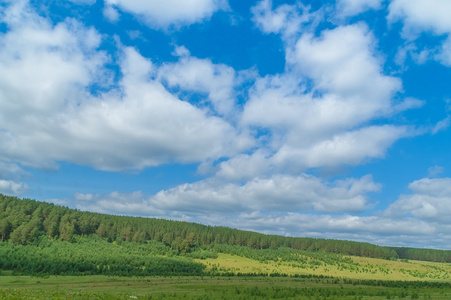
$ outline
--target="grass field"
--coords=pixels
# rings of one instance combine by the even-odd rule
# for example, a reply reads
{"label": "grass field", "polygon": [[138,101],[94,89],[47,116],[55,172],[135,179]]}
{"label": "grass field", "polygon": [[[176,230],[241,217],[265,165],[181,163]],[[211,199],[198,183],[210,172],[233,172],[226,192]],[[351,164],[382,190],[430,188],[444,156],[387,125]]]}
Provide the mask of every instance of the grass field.
{"label": "grass field", "polygon": [[310,259],[304,264],[288,261],[268,261],[262,262],[239,256],[219,253],[217,259],[196,260],[207,266],[207,270],[222,273],[231,272],[235,274],[242,273],[272,274],[273,273],[286,274],[290,276],[311,274],[316,275],[324,275],[341,278],[378,280],[413,281],[417,280],[426,281],[450,282],[451,264],[445,263],[440,263],[416,261],[395,261],[371,258],[355,257],[346,257],[346,260],[339,262],[333,261],[329,263]]}
{"label": "grass field", "polygon": [[25,276],[1,276],[0,281],[0,299],[7,299],[451,299],[451,287],[442,285],[436,286],[424,283],[419,285],[412,282],[401,282],[399,286],[392,285],[387,282],[380,285],[375,281],[370,282],[350,281],[328,278],[297,278],[275,277],[156,277],[133,278],[96,276],[64,276],[44,278],[40,278]]}
{"label": "grass field", "polygon": [[78,277],[68,276],[41,278],[22,276],[2,276],[0,280],[0,299],[7,299],[451,299],[451,287],[442,285],[428,285],[424,283],[420,284],[413,282],[399,282],[399,285],[394,285],[389,282],[381,282],[373,281],[365,282],[326,278],[249,277],[154,277],[134,278],[95,276],[82,276]]}
{"label": "grass field", "polygon": [[0,271],[0,299],[161,299],[305,299],[451,299],[451,264],[416,261],[396,260],[389,260],[328,254],[294,252],[294,254],[272,259],[259,260],[237,255],[219,253],[217,258],[195,259],[206,266],[206,276],[140,277],[77,276],[46,276],[42,277],[20,276],[11,276],[13,271]]}

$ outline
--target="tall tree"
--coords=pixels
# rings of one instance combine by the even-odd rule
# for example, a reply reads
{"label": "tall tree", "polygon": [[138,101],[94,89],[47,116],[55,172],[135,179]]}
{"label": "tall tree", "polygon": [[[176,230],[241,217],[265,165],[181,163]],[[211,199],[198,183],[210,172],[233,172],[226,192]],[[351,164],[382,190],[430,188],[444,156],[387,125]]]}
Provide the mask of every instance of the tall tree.
{"label": "tall tree", "polygon": [[1,240],[3,241],[8,238],[11,232],[12,228],[11,223],[6,218],[1,220],[0,225]]}

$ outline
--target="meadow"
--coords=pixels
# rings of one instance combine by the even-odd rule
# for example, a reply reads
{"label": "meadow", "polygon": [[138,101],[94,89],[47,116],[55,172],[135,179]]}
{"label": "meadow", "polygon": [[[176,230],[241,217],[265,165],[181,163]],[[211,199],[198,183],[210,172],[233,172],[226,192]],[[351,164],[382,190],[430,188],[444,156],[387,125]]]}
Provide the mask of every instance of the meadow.
{"label": "meadow", "polygon": [[280,277],[216,276],[162,277],[111,277],[101,276],[52,276],[44,278],[25,276],[0,276],[0,299],[7,299],[407,299],[451,299],[451,285],[447,283],[438,283],[415,281],[399,281],[353,280],[333,278],[308,277],[302,278]]}
{"label": "meadow", "polygon": [[[451,282],[451,264],[447,263],[425,262],[426,261],[388,260],[347,256],[333,255],[324,253],[320,255],[316,253],[301,252],[297,255],[303,259],[303,263],[284,259],[261,261],[255,260],[241,256],[222,253],[218,254],[218,258],[214,259],[197,260],[195,261],[205,264],[207,272],[222,274],[245,275],[253,274],[267,276],[284,276],[288,277],[305,276],[311,275],[316,276],[327,276],[337,278],[343,278],[369,280],[417,281]],[[315,253],[314,257],[308,256]]]}
{"label": "meadow", "polygon": [[398,260],[391,260],[311,253],[298,252],[295,256],[305,262],[303,267],[288,259],[268,260],[261,261],[238,255],[219,253],[216,258],[196,259],[193,260],[206,266],[204,276],[114,276],[96,275],[74,276],[12,276],[12,271],[3,271],[0,277],[0,299],[244,299],[451,299],[451,280],[449,276],[451,265],[446,263]]}

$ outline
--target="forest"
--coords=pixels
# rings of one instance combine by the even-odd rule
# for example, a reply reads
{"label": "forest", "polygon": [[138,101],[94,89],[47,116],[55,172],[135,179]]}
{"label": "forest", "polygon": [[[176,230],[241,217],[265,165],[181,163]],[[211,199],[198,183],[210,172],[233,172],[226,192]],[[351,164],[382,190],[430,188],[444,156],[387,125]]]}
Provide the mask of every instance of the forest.
{"label": "forest", "polygon": [[225,227],[217,227],[178,221],[137,217],[117,216],[81,211],[48,203],[8,196],[0,194],[0,234],[2,243],[8,241],[15,245],[28,245],[41,241],[43,237],[47,237],[49,241],[74,241],[80,236],[87,236],[94,235],[111,243],[133,242],[138,244],[146,243],[150,241],[159,242],[169,247],[175,252],[184,254],[189,253],[198,248],[206,250],[216,245],[242,246],[253,249],[277,249],[282,247],[313,252],[319,251],[366,257],[389,259],[407,259],[440,262],[451,262],[451,251],[444,250],[386,247],[366,243],[349,241],[294,237],[286,237],[239,230]]}

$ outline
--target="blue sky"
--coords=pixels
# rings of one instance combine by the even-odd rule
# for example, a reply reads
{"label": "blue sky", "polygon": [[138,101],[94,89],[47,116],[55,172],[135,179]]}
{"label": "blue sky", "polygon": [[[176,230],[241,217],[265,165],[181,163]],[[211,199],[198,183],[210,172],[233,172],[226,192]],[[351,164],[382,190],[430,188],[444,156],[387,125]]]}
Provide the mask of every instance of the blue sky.
{"label": "blue sky", "polygon": [[175,219],[283,235],[355,240],[385,245],[451,249],[450,111],[451,107],[451,2],[444,0],[391,0],[280,1],[195,0],[191,1],[91,0],[50,1],[0,0],[0,192],[102,213]]}

